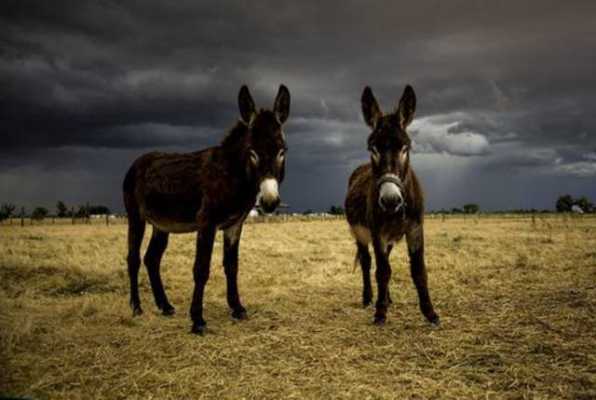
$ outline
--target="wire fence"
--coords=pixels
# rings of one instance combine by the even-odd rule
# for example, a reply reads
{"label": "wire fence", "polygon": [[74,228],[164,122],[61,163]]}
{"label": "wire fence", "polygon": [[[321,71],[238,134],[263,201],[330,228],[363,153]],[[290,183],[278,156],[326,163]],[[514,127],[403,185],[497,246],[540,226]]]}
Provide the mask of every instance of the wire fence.
{"label": "wire fence", "polygon": [[[487,213],[465,214],[427,213],[424,219],[437,221],[456,220],[469,221],[476,224],[486,219],[517,220],[527,220],[532,223],[543,221],[555,220],[596,219],[596,214],[556,213]],[[127,225],[127,217],[122,215],[100,215],[87,217],[46,217],[42,219],[36,219],[29,217],[12,217],[0,222],[0,226],[34,226],[45,225],[49,226],[70,225],[91,225],[96,226]],[[324,213],[300,214],[286,214],[262,215],[247,218],[246,223],[279,223],[300,221],[307,222],[311,221],[340,220],[345,220],[345,215],[335,215]]]}

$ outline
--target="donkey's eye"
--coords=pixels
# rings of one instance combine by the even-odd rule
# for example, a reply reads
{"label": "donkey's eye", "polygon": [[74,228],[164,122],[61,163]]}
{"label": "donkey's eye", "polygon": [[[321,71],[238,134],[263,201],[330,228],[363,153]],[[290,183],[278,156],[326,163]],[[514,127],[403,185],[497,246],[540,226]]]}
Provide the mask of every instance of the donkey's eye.
{"label": "donkey's eye", "polygon": [[378,163],[380,156],[380,155],[376,147],[372,145],[368,147],[371,154],[372,160],[376,163]]}
{"label": "donkey's eye", "polygon": [[285,153],[286,153],[285,149],[281,149],[278,153],[277,157],[277,161],[280,165],[281,164],[284,162],[285,158]]}
{"label": "donkey's eye", "polygon": [[399,158],[400,156],[400,161],[402,164],[406,161],[408,156],[409,146],[407,145],[405,145],[401,147]]}
{"label": "donkey's eye", "polygon": [[254,150],[251,149],[249,153],[250,162],[254,165],[253,166],[257,167],[259,163],[259,158],[257,154]]}

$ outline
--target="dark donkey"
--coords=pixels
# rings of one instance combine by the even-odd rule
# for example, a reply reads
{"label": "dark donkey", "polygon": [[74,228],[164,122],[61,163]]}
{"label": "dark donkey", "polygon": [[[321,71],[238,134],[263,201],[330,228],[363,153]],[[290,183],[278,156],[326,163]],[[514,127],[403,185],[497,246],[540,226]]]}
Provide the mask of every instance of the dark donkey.
{"label": "dark donkey", "polygon": [[427,286],[427,279],[424,256],[423,215],[423,194],[419,183],[409,163],[409,153],[411,142],[405,128],[413,121],[416,105],[416,98],[413,88],[407,85],[397,108],[392,114],[383,115],[369,86],[365,88],[361,100],[364,119],[373,131],[368,138],[368,149],[371,155],[371,162],[359,167],[351,174],[345,206],[348,221],[357,246],[357,259],[360,263],[363,276],[363,305],[368,306],[372,300],[372,292],[370,276],[371,259],[367,245],[372,242],[376,261],[376,277],[378,289],[378,299],[376,305],[375,324],[384,324],[386,317],[387,307],[391,301],[388,285],[391,275],[389,256],[394,244],[406,235],[410,264],[411,275],[417,290],[422,313],[432,324],[439,325],[439,318],[433,308]]}
{"label": "dark donkey", "polygon": [[218,228],[224,231],[224,267],[227,283],[227,301],[235,319],[246,319],[246,311],[240,301],[237,284],[239,241],[244,221],[259,197],[261,207],[267,212],[273,212],[280,202],[278,186],[284,178],[286,144],[282,126],[289,116],[290,94],[286,87],[281,85],[272,110],[257,110],[247,87],[243,86],[240,90],[238,99],[241,118],[218,146],[191,153],[173,154],[155,152],[146,154],[136,160],[127,173],[123,183],[124,201],[128,216],[128,269],[130,280],[130,302],[134,315],[142,314],[138,288],[138,273],[140,266],[140,249],[146,222],[153,224],[153,233],[144,259],[157,307],[166,315],[174,314],[174,308],[168,301],[160,275],[160,261],[167,246],[169,233],[197,232],[196,255],[193,272],[195,287],[190,311],[193,333],[203,334],[206,324],[203,315],[203,294],[209,275],[214,237]]}

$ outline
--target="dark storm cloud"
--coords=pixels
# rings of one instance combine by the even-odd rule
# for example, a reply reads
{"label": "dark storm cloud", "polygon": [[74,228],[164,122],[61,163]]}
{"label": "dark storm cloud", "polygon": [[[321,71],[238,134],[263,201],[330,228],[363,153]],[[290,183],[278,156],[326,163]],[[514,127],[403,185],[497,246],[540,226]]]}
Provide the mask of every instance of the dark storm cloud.
{"label": "dark storm cloud", "polygon": [[[287,195],[296,208],[313,208],[341,202],[350,168],[367,159],[364,144],[368,131],[360,116],[360,95],[365,85],[371,85],[385,112],[394,110],[406,82],[414,85],[418,98],[418,113],[410,132],[416,145],[413,159],[424,181],[432,182],[431,207],[465,199],[467,191],[452,176],[467,177],[480,188],[506,180],[500,174],[513,169],[527,180],[540,175],[540,183],[566,176],[590,196],[585,180],[596,175],[595,163],[596,93],[595,3],[454,1],[404,2],[233,2],[5,1],[0,22],[0,135],[0,179],[3,194],[19,202],[19,185],[29,184],[34,198],[36,169],[55,177],[71,169],[81,180],[102,185],[111,205],[118,208],[120,171],[138,154],[149,149],[185,151],[215,144],[238,117],[236,98],[240,84],[248,83],[259,107],[271,107],[279,83],[286,83],[292,94],[291,118],[286,129],[290,146]],[[513,208],[517,199],[483,190],[477,195],[483,202]],[[449,180],[460,197],[437,189]],[[316,196],[302,197],[314,183],[323,185]],[[544,207],[549,203],[538,196],[532,200]],[[110,168],[102,168],[102,160],[110,160]],[[39,197],[48,198],[49,189]]]}

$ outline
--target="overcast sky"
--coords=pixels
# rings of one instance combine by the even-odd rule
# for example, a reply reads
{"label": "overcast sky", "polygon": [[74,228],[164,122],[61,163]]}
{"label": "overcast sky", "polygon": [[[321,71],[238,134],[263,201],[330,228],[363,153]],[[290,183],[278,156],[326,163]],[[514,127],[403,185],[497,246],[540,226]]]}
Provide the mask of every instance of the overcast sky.
{"label": "overcast sky", "polygon": [[476,201],[484,210],[523,208],[553,208],[558,194],[586,195],[596,202],[596,1],[337,1],[272,1],[268,2],[182,1],[77,1],[3,1],[0,25],[0,202],[10,201],[29,208],[43,204],[53,209],[57,199],[72,204],[104,204],[117,211],[122,210],[121,181],[133,159],[150,150],[192,151],[217,144],[238,118],[237,96],[240,85],[247,83],[259,107],[271,107],[280,82],[289,86],[292,102],[290,117],[285,129],[289,146],[286,179],[282,186],[282,197],[294,210],[327,209],[331,204],[343,204],[349,174],[358,165],[369,160],[365,142],[369,131],[361,117],[360,98],[364,85],[370,85],[385,112],[394,109],[406,83],[414,87],[418,100],[416,118],[409,131],[415,144],[411,159],[425,190],[428,209],[449,208]]}

